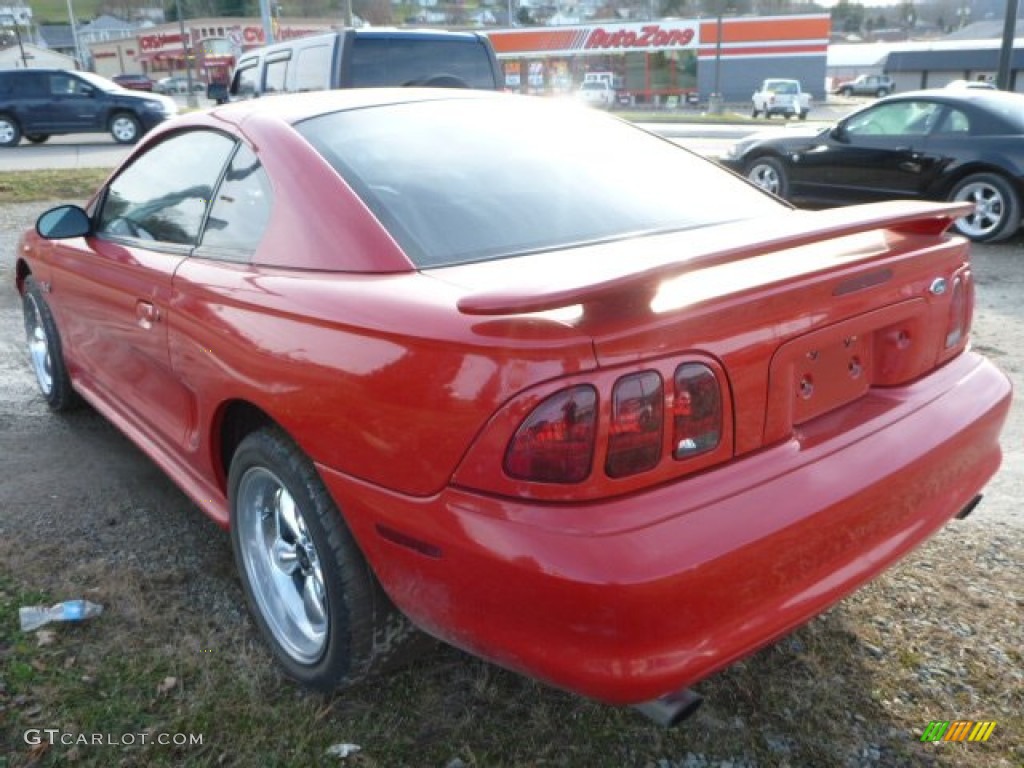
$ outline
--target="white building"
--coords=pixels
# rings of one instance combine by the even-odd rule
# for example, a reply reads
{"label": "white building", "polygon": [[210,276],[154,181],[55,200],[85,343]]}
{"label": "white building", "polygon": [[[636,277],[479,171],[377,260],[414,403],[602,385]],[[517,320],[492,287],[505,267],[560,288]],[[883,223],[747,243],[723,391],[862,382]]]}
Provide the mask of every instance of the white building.
{"label": "white building", "polygon": [[[74,58],[27,42],[23,42],[23,48],[28,67],[57,68],[73,70],[77,68]],[[17,44],[0,50],[0,70],[19,69],[25,67],[25,61],[22,57],[22,51]]]}

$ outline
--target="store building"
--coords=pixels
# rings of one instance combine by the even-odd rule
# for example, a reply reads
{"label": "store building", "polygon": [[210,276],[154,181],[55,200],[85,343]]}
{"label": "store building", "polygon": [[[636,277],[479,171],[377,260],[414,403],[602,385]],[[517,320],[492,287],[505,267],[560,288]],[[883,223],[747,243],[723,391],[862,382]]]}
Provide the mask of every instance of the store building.
{"label": "store building", "polygon": [[629,94],[635,103],[659,104],[695,93],[705,96],[717,92],[727,101],[747,100],[765,77],[796,78],[815,99],[825,97],[826,59],[830,33],[830,16],[826,14],[784,16],[666,20],[636,23],[597,23],[589,25],[498,30],[487,33],[505,70],[506,87],[528,93],[556,93],[570,91],[584,79],[585,73],[612,72],[616,88]]}
{"label": "store building", "polygon": [[[204,83],[227,83],[237,58],[244,51],[263,45],[265,41],[264,29],[258,20],[224,17],[187,20],[184,25],[184,38],[179,23],[162,24],[139,30],[134,38],[96,43],[89,46],[96,73],[108,77],[121,73],[141,73],[157,79],[165,76],[185,74],[187,56],[191,58],[192,71],[197,80]],[[278,41],[330,31],[337,26],[336,20],[324,19],[275,20]]]}
{"label": "store building", "polygon": [[[824,98],[830,19],[828,14],[786,16],[657,20],[648,22],[534,27],[487,31],[503,68],[508,89],[531,93],[566,93],[579,86],[587,73],[610,73],[614,86],[637,104],[662,104],[696,94],[705,98],[716,91],[727,101],[746,101],[765,77],[797,78],[814,98]],[[186,20],[184,39],[177,22],[142,29],[134,38],[96,43],[89,46],[96,73],[109,77],[121,73],[141,73],[156,77],[184,73],[187,55],[192,57],[193,74],[202,82],[226,82],[238,56],[244,51],[264,44],[264,31],[258,20],[231,18]],[[338,29],[334,19],[277,20],[277,39],[288,39]]]}
{"label": "store building", "polygon": [[[995,82],[1002,47],[1000,40],[950,40],[925,43],[911,43],[894,46],[886,58],[885,71],[893,78],[897,91],[941,87],[951,81],[962,79]],[[1024,91],[1024,78],[1019,74],[1024,68],[1024,47],[1017,47],[1021,40],[1016,40],[1010,59],[1010,74],[1009,91]]]}

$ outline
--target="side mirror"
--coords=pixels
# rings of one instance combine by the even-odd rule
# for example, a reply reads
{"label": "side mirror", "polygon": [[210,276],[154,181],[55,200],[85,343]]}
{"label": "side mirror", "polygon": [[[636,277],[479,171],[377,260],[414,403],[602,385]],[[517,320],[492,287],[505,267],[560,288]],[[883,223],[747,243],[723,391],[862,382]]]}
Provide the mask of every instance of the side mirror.
{"label": "side mirror", "polygon": [[834,140],[841,143],[845,143],[849,140],[843,123],[838,123],[830,129],[829,136]]}
{"label": "side mirror", "polygon": [[92,230],[91,221],[88,215],[81,207],[74,205],[64,205],[52,209],[42,214],[36,222],[36,231],[42,237],[48,239],[64,239],[88,236]]}

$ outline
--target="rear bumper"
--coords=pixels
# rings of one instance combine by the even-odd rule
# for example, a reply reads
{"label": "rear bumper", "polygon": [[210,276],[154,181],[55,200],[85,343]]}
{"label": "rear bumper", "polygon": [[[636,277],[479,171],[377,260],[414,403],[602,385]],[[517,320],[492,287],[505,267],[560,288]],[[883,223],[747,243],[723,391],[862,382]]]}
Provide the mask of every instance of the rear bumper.
{"label": "rear bumper", "polygon": [[453,487],[430,499],[401,496],[319,467],[383,585],[399,607],[426,631],[494,662],[594,698],[624,704],[648,700],[693,683],[801,625],[879,573],[932,534],[972,500],[1000,464],[998,435],[1010,405],[1010,382],[988,362],[969,352],[914,385],[872,393],[838,412],[817,419],[789,441],[720,468],[629,497],[584,504],[557,505],[488,497]]}

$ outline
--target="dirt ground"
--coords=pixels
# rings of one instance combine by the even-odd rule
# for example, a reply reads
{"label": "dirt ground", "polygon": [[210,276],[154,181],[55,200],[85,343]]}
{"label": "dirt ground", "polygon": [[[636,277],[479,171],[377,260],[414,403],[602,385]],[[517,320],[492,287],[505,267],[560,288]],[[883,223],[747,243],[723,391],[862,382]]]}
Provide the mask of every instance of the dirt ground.
{"label": "dirt ground", "polygon": [[[0,561],[20,583],[64,597],[89,596],[88,589],[99,590],[108,601],[121,600],[115,609],[120,620],[130,623],[161,607],[163,595],[175,595],[174,604],[185,604],[178,642],[189,642],[215,615],[222,628],[247,623],[227,536],[205,518],[148,459],[91,409],[84,408],[65,417],[50,414],[38,393],[26,359],[20,302],[12,282],[16,237],[47,205],[27,204],[0,208],[0,466]],[[1002,469],[986,491],[984,502],[968,520],[958,524],[957,537],[997,537],[996,541],[1012,541],[1016,553],[1024,536],[1024,523],[1019,502],[1024,496],[1024,411],[1019,394],[1024,384],[1024,237],[996,246],[977,246],[973,252],[978,291],[973,346],[994,360],[1013,380],[1018,394],[1003,439],[1005,456]],[[995,637],[992,643],[1023,648],[1018,611],[1024,591],[1020,565],[1011,561],[998,570],[1008,582],[994,587],[1018,595],[1017,624],[1009,626],[1010,637]],[[1017,765],[1024,757],[1023,745],[1006,754],[1008,761],[988,765]],[[118,582],[129,572],[136,581],[129,586]],[[935,712],[934,717],[955,717],[955,712]],[[943,557],[934,557],[936,570],[943,568]],[[887,643],[884,627],[876,643]],[[874,759],[857,762],[853,764],[877,764]],[[84,594],[73,594],[77,584]]]}

